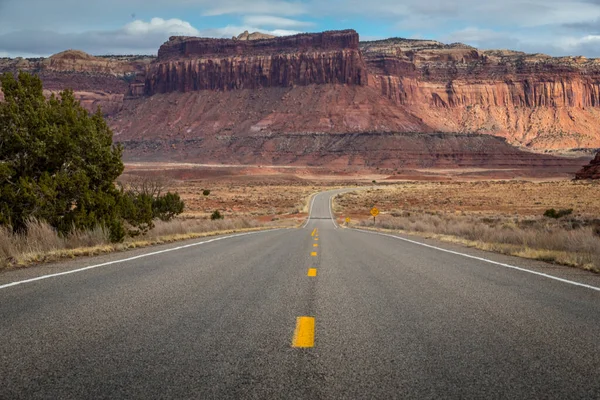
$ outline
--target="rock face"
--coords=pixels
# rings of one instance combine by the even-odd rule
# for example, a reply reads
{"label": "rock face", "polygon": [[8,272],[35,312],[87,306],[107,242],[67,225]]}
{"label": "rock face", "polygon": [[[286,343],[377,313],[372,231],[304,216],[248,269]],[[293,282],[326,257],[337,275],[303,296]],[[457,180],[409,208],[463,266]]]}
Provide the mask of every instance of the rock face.
{"label": "rock face", "polygon": [[586,166],[581,169],[576,175],[575,179],[579,180],[590,179],[600,179],[600,150],[594,159]]}
{"label": "rock face", "polygon": [[[191,146],[212,143],[222,158],[223,142],[254,144],[262,148],[280,148],[280,139],[298,147],[294,151],[301,154],[306,143],[297,136],[304,135],[328,146],[339,143],[352,150],[350,139],[373,140],[395,149],[413,142],[404,139],[389,142],[376,135],[404,133],[452,133],[500,136],[509,144],[540,150],[583,148],[600,148],[600,61],[576,57],[554,58],[539,54],[532,55],[510,51],[483,51],[461,44],[446,45],[432,40],[392,39],[362,43],[354,30],[271,38],[267,35],[245,32],[234,39],[213,39],[189,37],[173,37],[159,48],[158,57],[107,56],[97,57],[70,50],[46,59],[0,59],[0,72],[22,69],[37,73],[51,92],[71,87],[85,107],[93,111],[99,104],[109,118],[117,140],[125,142],[187,143]],[[472,140],[457,139],[451,149],[463,158],[443,157],[459,164],[467,162],[469,153],[476,157]],[[398,152],[398,158],[412,154],[434,154],[427,151]],[[394,154],[381,152],[380,163],[386,162]],[[195,152],[190,147],[189,152],[207,157],[210,149]],[[332,134],[331,142],[323,140],[323,134]],[[336,147],[341,159],[345,156],[341,147]],[[445,155],[439,145],[435,150]]]}
{"label": "rock face", "polygon": [[262,32],[257,32],[249,33],[248,31],[244,31],[244,32],[236,37],[235,36],[231,39],[236,40],[251,40],[270,39],[275,38],[276,36],[260,33]]}
{"label": "rock face", "polygon": [[146,75],[145,90],[146,95],[179,91],[255,89],[273,87],[291,87],[295,85],[332,84],[366,85],[368,80],[366,66],[358,49],[359,40],[357,32],[349,30],[314,34],[306,34],[270,39],[246,40],[213,39],[182,37],[173,37],[159,49],[158,58],[149,68]]}
{"label": "rock face", "polygon": [[539,149],[552,149],[586,147],[599,147],[600,140],[600,60],[590,60],[580,57],[553,58],[545,55],[505,51],[482,51],[460,44],[446,45],[433,41],[389,39],[381,41],[361,43],[361,49],[370,73],[370,85],[379,89],[380,93],[421,118],[429,126],[439,131],[454,132],[475,132],[505,137],[512,143]]}
{"label": "rock face", "polygon": [[393,169],[434,168],[483,168],[506,169],[510,171],[547,168],[564,172],[575,171],[581,160],[562,158],[522,151],[506,143],[504,139],[483,135],[400,133],[361,133],[338,135],[312,134],[249,135],[243,137],[227,136],[218,136],[199,138],[193,136],[158,139],[136,139],[122,141],[127,159],[134,162],[155,161],[197,162],[207,163],[318,166],[340,169],[348,167],[376,167]]}
{"label": "rock face", "polygon": [[138,75],[145,73],[145,66],[154,58],[142,56],[121,56],[95,57],[77,50],[68,50],[47,58],[29,59],[0,59],[0,72],[11,72],[16,73],[20,70],[36,74],[42,79],[46,94],[55,93],[68,88],[73,90],[75,96],[88,111],[95,112],[100,106],[106,116],[113,115],[119,112],[123,107],[125,96],[138,97],[140,90],[135,87]]}

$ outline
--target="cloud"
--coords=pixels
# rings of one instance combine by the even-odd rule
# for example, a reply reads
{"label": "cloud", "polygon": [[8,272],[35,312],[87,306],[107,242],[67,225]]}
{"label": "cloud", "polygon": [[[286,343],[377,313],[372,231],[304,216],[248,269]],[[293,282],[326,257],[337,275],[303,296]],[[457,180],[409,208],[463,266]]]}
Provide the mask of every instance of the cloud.
{"label": "cloud", "polygon": [[137,20],[129,23],[119,29],[103,31],[90,31],[79,33],[62,33],[46,30],[29,30],[12,32],[0,35],[0,52],[16,54],[41,55],[47,56],[68,49],[78,49],[94,54],[114,54],[118,53],[127,54],[153,54],[157,52],[158,47],[172,35],[197,35],[201,33],[187,22],[177,19],[169,19],[153,18],[148,22]]}
{"label": "cloud", "polygon": [[[13,55],[50,54],[71,47],[97,54],[120,52],[153,53],[170,35],[198,35],[214,37],[231,37],[245,30],[284,35],[300,31],[337,29],[344,22],[344,27],[357,28],[362,38],[402,36],[409,37],[416,35],[443,41],[458,41],[484,48],[502,47],[525,51],[544,52],[551,54],[582,54],[588,56],[600,56],[600,50],[596,38],[600,33],[600,0],[401,0],[217,0],[0,0],[0,52]],[[153,16],[165,16],[182,18],[157,18],[149,20]],[[132,14],[140,15],[140,20],[132,21]]]}
{"label": "cloud", "polygon": [[255,26],[270,27],[288,29],[298,29],[310,27],[316,25],[312,22],[302,21],[286,18],[268,15],[251,15],[243,17],[243,22],[246,24]]}
{"label": "cloud", "polygon": [[289,35],[299,33],[298,31],[281,29],[266,30],[250,25],[244,25],[240,26],[230,25],[224,27],[199,30],[188,22],[177,19],[171,19],[153,18],[148,22],[140,20],[133,21],[116,30],[98,31],[90,31],[79,33],[63,33],[47,30],[31,30],[11,32],[0,35],[0,54],[7,56],[23,56],[27,57],[42,56],[48,56],[69,49],[82,50],[91,54],[99,55],[108,54],[156,54],[159,47],[171,36],[197,36],[221,38],[230,38],[237,35],[246,30],[253,32],[260,31],[278,36]]}
{"label": "cloud", "polygon": [[236,14],[240,15],[247,14],[264,14],[288,16],[294,16],[308,13],[309,9],[305,3],[299,2],[276,1],[268,0],[257,0],[253,1],[241,0],[223,0],[218,2],[208,1],[209,5],[202,15],[207,16],[215,16],[231,14]]}
{"label": "cloud", "polygon": [[161,18],[152,18],[149,23],[141,20],[137,20],[127,24],[123,27],[123,32],[132,35],[137,35],[170,34],[176,34],[184,36],[191,36],[198,35],[199,31],[188,22],[177,19],[173,19],[165,20]]}

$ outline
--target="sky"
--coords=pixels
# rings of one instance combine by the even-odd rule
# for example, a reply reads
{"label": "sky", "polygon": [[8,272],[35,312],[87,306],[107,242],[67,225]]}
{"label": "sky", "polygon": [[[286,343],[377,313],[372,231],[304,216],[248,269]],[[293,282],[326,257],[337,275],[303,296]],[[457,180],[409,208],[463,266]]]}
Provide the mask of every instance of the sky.
{"label": "sky", "polygon": [[460,42],[484,49],[508,49],[559,56],[573,56],[600,57],[600,0],[371,0],[300,0],[296,1],[248,0],[0,0],[0,57],[27,57],[48,56],[67,49],[78,49],[95,55],[114,54],[156,54],[159,46],[171,36],[179,35],[229,38],[246,30],[282,35],[340,29],[356,29],[363,41],[397,37],[433,39],[446,43]]}

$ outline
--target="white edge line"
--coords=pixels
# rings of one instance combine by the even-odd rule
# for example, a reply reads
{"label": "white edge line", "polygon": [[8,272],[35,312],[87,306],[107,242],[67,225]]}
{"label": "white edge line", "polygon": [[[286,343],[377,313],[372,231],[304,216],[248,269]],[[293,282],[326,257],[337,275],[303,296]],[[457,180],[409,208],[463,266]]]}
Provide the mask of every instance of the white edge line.
{"label": "white edge line", "polygon": [[312,209],[314,204],[315,199],[318,195],[320,193],[315,193],[317,194],[314,194],[310,203],[308,214],[306,221],[302,227],[300,228],[302,229],[306,228],[311,218]]}
{"label": "white edge line", "polygon": [[209,243],[221,240],[260,233],[273,232],[281,229],[273,229],[271,230],[267,230],[255,232],[242,233],[233,235],[220,237],[200,242],[185,245],[158,251],[143,254],[127,258],[112,261],[63,272],[45,275],[25,280],[12,282],[7,284],[0,285],[0,290],[3,289],[23,284],[51,278],[80,272],[114,264],[121,263],[138,259],[183,249]]}
{"label": "white edge line", "polygon": [[598,287],[573,281],[547,274],[512,265],[494,261],[488,259],[454,251],[419,242],[389,234],[353,228],[354,230],[365,233],[369,233],[393,238],[411,243],[449,253],[497,265],[507,268],[529,273],[573,285],[582,287],[600,292],[600,287]]}
{"label": "white edge line", "polygon": [[333,204],[333,198],[338,195],[338,193],[334,193],[330,198],[329,206],[330,216],[333,223],[335,229],[338,229],[338,227],[333,215],[333,210],[332,212]]}

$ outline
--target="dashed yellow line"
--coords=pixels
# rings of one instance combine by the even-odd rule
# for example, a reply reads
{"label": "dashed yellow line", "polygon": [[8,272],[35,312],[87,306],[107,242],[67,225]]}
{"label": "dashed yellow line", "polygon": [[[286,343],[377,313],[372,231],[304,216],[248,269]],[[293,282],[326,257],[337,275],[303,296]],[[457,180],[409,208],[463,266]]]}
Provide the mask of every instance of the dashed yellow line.
{"label": "dashed yellow line", "polygon": [[297,318],[296,325],[292,342],[292,347],[302,348],[306,348],[313,347],[314,345],[315,317],[302,316]]}
{"label": "dashed yellow line", "polygon": [[314,245],[313,243],[313,247],[318,247],[319,245],[315,243]]}
{"label": "dashed yellow line", "polygon": [[317,256],[317,252],[311,252],[311,256]]}
{"label": "dashed yellow line", "polygon": [[312,231],[311,236],[315,237],[313,236],[317,235],[317,228],[316,228]]}
{"label": "dashed yellow line", "polygon": [[317,275],[317,269],[315,268],[309,268],[308,271],[307,276],[310,277],[316,277]]}

